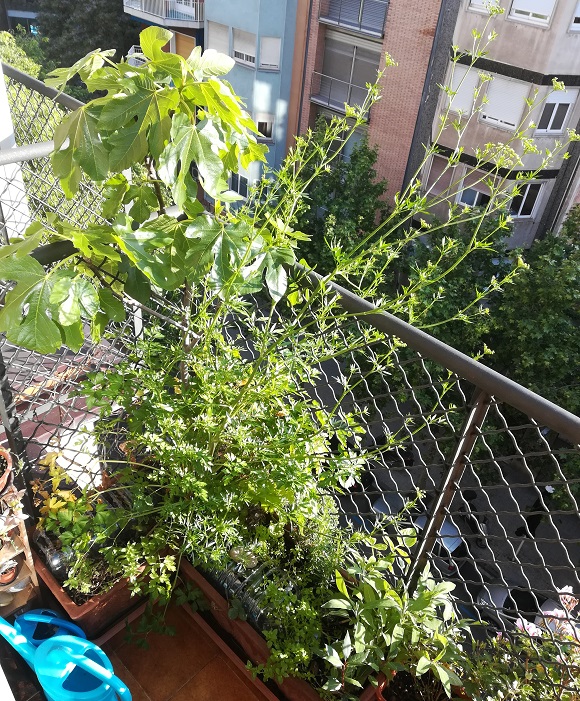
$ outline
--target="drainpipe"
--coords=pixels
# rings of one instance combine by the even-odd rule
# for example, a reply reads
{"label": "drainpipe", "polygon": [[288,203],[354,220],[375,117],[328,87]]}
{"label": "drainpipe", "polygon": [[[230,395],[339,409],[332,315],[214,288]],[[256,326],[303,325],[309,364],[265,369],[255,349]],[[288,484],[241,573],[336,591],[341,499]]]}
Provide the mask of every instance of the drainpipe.
{"label": "drainpipe", "polygon": [[302,86],[299,104],[298,121],[298,134],[301,130],[302,116],[304,97],[304,89],[305,83],[307,62],[310,39],[310,35],[312,16],[313,4],[313,0],[310,0],[309,5],[307,29],[306,30],[306,41],[304,53],[304,60],[302,76]]}
{"label": "drainpipe", "polygon": [[421,104],[418,114],[403,181],[402,190],[406,187],[422,161],[424,152],[424,145],[431,143],[432,128],[439,97],[439,90],[436,85],[443,83],[453,41],[453,36],[461,3],[461,0],[441,0],[441,4],[430,56],[421,98]]}

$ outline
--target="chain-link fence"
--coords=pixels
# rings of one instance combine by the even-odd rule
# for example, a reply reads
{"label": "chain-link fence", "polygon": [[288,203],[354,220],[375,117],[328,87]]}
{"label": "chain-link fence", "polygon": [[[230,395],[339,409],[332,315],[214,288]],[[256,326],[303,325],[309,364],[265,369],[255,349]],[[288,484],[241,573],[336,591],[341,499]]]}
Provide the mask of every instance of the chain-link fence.
{"label": "chain-link fence", "polygon": [[[562,590],[580,594],[580,420],[390,315],[374,313],[371,305],[337,287],[352,320],[348,332],[364,338],[370,328],[376,333],[365,353],[322,363],[310,390],[327,411],[339,404],[365,418],[362,448],[367,450],[362,477],[337,498],[343,524],[368,532],[394,532],[410,525],[419,533],[407,578],[415,582],[427,560],[438,577],[456,583],[454,598],[461,616],[490,624],[472,629],[477,637],[538,624],[555,636],[554,618],[563,619],[579,630],[559,598]],[[1,417],[10,447],[24,459],[30,474],[46,453],[57,453],[59,463],[81,485],[97,480],[100,469],[98,452],[90,433],[97,414],[88,410],[78,385],[90,370],[106,370],[124,358],[127,349],[149,317],[129,306],[128,320],[96,345],[88,341],[77,354],[64,349],[49,357],[11,346],[5,339],[0,346]],[[85,183],[74,200],[66,201],[50,171],[47,157],[22,164],[24,203],[31,219],[51,211],[79,225],[95,217],[100,193]],[[53,128],[71,106],[35,91],[33,81],[24,86],[15,72],[8,72],[7,85],[19,145],[49,139]],[[242,320],[231,320],[231,334],[249,354],[254,352]],[[340,319],[334,328],[326,322],[319,334],[341,333]],[[345,375],[356,379],[356,389],[345,388]],[[165,316],[161,299],[156,318]],[[388,367],[380,367],[385,354],[390,358]],[[311,332],[317,320],[309,319]]]}

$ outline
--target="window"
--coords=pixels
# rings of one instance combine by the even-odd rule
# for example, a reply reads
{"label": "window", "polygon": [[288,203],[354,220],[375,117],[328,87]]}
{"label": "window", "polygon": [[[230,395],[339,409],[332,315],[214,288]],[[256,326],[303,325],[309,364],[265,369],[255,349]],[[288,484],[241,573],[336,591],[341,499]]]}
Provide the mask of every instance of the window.
{"label": "window", "polygon": [[483,11],[487,12],[489,6],[490,0],[469,0],[469,8],[474,10]]}
{"label": "window", "polygon": [[257,124],[259,134],[263,139],[272,140],[274,120],[272,119],[264,119],[262,120],[258,119]]}
{"label": "window", "polygon": [[330,23],[378,36],[382,36],[388,4],[388,0],[327,0],[320,3],[320,18]]}
{"label": "window", "polygon": [[536,132],[553,133],[559,133],[563,131],[566,119],[577,96],[577,91],[568,91],[564,92],[556,92],[551,94],[544,106],[540,119],[538,123]]}
{"label": "window", "polygon": [[230,53],[229,40],[229,27],[224,25],[209,21],[208,22],[208,35],[207,48],[216,50],[217,52],[229,55]]}
{"label": "window", "polygon": [[530,88],[528,84],[518,82],[495,76],[488,86],[486,95],[487,103],[482,105],[481,119],[494,125],[514,130],[519,125]]}
{"label": "window", "polygon": [[471,207],[485,207],[490,200],[490,195],[470,187],[465,188],[459,193],[458,202]]}
{"label": "window", "polygon": [[575,32],[580,32],[580,0],[577,3],[572,19],[569,30]]}
{"label": "window", "polygon": [[460,64],[456,64],[452,66],[453,74],[450,83],[450,87],[456,94],[449,99],[449,104],[452,111],[459,112],[466,115],[470,115],[472,111],[474,99],[474,94],[479,82],[479,76],[477,70]]}
{"label": "window", "polygon": [[233,32],[234,52],[234,58],[239,62],[251,65],[255,65],[256,59],[256,36],[257,35],[240,30],[234,28]]}
{"label": "window", "polygon": [[555,0],[513,0],[510,10],[510,16],[517,19],[521,19],[541,25],[548,25],[555,5]]}
{"label": "window", "polygon": [[272,37],[262,37],[260,43],[260,69],[278,70],[280,66],[280,50],[281,42],[280,38]]}
{"label": "window", "polygon": [[327,106],[343,110],[345,103],[362,105],[367,93],[366,84],[375,82],[380,60],[380,52],[360,45],[355,45],[338,40],[327,31],[322,73],[317,94],[313,97]]}
{"label": "window", "polygon": [[248,179],[240,174],[232,173],[231,178],[231,189],[241,195],[242,197],[247,198],[248,194]]}
{"label": "window", "polygon": [[512,201],[510,207],[510,213],[512,217],[516,218],[531,217],[542,185],[541,183],[527,183],[519,186],[520,194],[515,196]]}

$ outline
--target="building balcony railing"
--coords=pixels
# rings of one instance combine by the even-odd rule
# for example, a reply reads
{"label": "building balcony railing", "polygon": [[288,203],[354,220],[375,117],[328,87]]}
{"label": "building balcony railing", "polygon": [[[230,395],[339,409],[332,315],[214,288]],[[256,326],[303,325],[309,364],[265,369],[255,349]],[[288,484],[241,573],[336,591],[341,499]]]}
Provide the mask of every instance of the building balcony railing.
{"label": "building balcony railing", "polygon": [[147,59],[143,54],[140,45],[133,45],[129,50],[127,56],[127,64],[137,67],[142,65],[146,63]]}
{"label": "building balcony railing", "polygon": [[319,20],[324,23],[331,24],[351,30],[378,37],[383,37],[384,29],[389,0],[321,0],[319,15]]}
{"label": "building balcony railing", "polygon": [[315,71],[312,78],[311,93],[311,101],[317,104],[322,105],[342,114],[345,114],[345,104],[356,105],[354,104],[363,105],[368,92],[366,87],[356,85]]}
{"label": "building balcony railing", "polygon": [[[492,631],[514,630],[519,615],[527,623],[541,622],[562,588],[580,593],[578,530],[580,514],[580,418],[392,315],[382,312],[345,288],[332,286],[349,318],[348,334],[358,334],[365,352],[347,351],[340,361],[328,358],[318,366],[313,392],[330,418],[343,400],[361,419],[363,445],[372,451],[358,483],[334,496],[341,521],[363,531],[383,527],[420,488],[426,494],[427,504],[412,517],[420,538],[405,574],[411,584],[429,560],[435,577],[456,583],[455,602],[462,617],[490,622]],[[79,380],[89,369],[99,369],[120,361],[146,319],[127,306],[127,319],[98,344],[87,344],[76,354],[71,351],[45,356],[13,346],[0,336],[0,425],[23,460],[64,445],[73,466],[86,465],[86,453],[76,438],[97,415],[82,403]],[[75,226],[97,221],[103,195],[93,183],[83,181],[74,200],[66,200],[48,163],[53,127],[81,103],[9,67],[4,67],[17,147],[0,153],[0,185],[4,241],[8,241],[32,220],[54,212]],[[356,101],[355,86],[321,75],[315,97],[336,108],[349,99]],[[296,320],[324,346],[325,335],[337,332],[329,317],[320,324],[315,308]],[[238,339],[243,354],[255,352],[242,319],[231,319],[228,337]],[[345,389],[347,367],[350,377],[361,378],[353,388]],[[539,659],[550,653],[550,645],[533,648]],[[561,689],[554,687],[554,694],[542,698],[561,699]],[[390,360],[385,366],[381,354],[388,352]]]}
{"label": "building balcony railing", "polygon": [[126,13],[141,19],[154,21],[165,26],[171,26],[193,28],[203,28],[204,18],[204,2],[196,0],[124,0],[124,9]]}

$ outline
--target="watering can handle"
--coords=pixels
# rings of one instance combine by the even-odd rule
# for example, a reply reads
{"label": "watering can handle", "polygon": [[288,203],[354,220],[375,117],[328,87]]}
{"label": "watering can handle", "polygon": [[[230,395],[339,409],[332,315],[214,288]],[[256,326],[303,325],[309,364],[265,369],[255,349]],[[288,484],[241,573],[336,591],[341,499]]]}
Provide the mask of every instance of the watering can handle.
{"label": "watering can handle", "polygon": [[94,676],[110,685],[120,697],[121,701],[132,701],[132,697],[130,692],[126,685],[112,672],[85,656],[69,652],[66,657],[78,666]]}
{"label": "watering can handle", "polygon": [[26,613],[21,616],[27,620],[32,622],[45,623],[55,625],[67,630],[71,631],[71,634],[76,636],[79,629],[77,625],[64,619],[57,617],[42,614]]}

